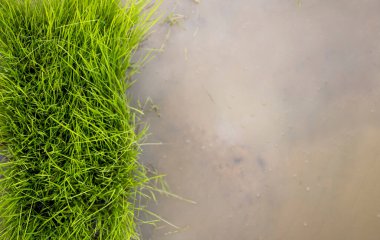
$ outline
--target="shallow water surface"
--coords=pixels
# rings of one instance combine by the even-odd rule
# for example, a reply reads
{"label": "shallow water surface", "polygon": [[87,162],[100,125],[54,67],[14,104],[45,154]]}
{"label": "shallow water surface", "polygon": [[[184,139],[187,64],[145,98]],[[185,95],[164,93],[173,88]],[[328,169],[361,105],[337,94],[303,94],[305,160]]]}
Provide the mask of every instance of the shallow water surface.
{"label": "shallow water surface", "polygon": [[147,114],[151,135],[148,142],[162,142],[162,145],[148,145],[144,147],[143,160],[167,175],[167,181],[173,192],[197,202],[193,204],[173,198],[160,197],[158,205],[151,206],[152,210],[179,227],[179,230],[162,223],[156,229],[144,228],[144,239],[165,240],[356,240],[380,240],[380,1],[329,0],[237,0],[233,1],[201,0],[198,4],[192,0],[164,1],[164,8],[186,17],[177,24],[169,28],[167,24],[160,24],[146,45],[165,49],[143,69],[133,90],[133,94],[142,98],[150,96],[159,107],[159,115],[153,111]]}

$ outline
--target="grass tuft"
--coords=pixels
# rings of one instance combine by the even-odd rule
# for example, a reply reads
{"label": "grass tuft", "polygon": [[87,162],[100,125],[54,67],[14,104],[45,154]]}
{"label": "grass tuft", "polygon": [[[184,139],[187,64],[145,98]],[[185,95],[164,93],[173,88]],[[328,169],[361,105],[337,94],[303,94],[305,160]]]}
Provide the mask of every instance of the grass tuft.
{"label": "grass tuft", "polygon": [[156,5],[148,8],[149,0],[129,0],[123,5],[117,0],[0,0],[0,145],[3,158],[0,164],[0,239],[17,240],[59,239],[68,240],[112,240],[139,239],[136,217],[138,192],[149,180],[144,167],[136,160],[140,149],[139,140],[142,134],[137,134],[135,115],[129,106],[129,101],[125,94],[131,82],[125,80],[126,73],[132,69],[131,57],[154,23],[152,16]]}

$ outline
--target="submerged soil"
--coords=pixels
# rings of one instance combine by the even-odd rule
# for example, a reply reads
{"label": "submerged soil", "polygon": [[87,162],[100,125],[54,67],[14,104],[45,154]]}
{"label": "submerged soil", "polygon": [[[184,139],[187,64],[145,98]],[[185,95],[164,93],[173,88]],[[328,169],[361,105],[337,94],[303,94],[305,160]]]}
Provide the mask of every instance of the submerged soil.
{"label": "submerged soil", "polygon": [[231,1],[203,0],[198,4],[190,0],[164,2],[164,8],[185,16],[178,24],[169,28],[167,24],[160,25],[149,41],[149,45],[159,47],[165,42],[164,50],[143,69],[133,90],[134,96],[149,97],[160,107],[159,116],[154,112],[147,114],[151,135],[148,142],[163,142],[162,146],[146,145],[142,159],[167,175],[167,180],[173,192],[197,202],[195,205],[172,198],[160,197],[158,205],[150,208],[180,229],[160,223],[157,229],[144,228],[144,239],[165,240],[257,240],[261,239],[278,240],[380,240],[380,35],[380,2],[376,0],[357,1],[353,0],[307,0],[300,2],[293,0],[239,0]]}

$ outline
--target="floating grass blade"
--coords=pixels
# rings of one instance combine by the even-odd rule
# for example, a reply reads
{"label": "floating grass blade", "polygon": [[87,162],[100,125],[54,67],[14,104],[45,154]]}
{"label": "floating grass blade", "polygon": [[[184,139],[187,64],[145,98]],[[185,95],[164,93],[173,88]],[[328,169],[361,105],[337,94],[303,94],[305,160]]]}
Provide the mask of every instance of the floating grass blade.
{"label": "floating grass blade", "polygon": [[148,180],[144,168],[137,160],[140,135],[136,133],[135,116],[129,105],[125,92],[130,84],[125,80],[126,72],[132,67],[131,58],[137,48],[155,22],[151,18],[156,6],[148,8],[149,0],[127,0],[126,4],[112,0],[0,0],[0,145],[3,158],[0,164],[0,239],[13,240],[61,239],[66,240],[108,239],[112,240],[139,239],[136,223],[136,194]]}

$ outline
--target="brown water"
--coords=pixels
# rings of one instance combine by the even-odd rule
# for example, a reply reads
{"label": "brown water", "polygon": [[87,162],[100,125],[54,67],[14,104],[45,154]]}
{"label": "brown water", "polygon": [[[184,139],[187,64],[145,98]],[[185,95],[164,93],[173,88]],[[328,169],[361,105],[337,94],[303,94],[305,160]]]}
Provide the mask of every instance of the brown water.
{"label": "brown water", "polygon": [[299,4],[296,0],[201,0],[199,4],[191,0],[172,1],[166,0],[162,9],[168,9],[185,16],[184,20],[171,28],[169,37],[167,24],[159,25],[147,45],[158,47],[165,41],[165,49],[143,69],[134,88],[134,94],[142,98],[150,96],[160,108],[160,118],[153,112],[146,115],[151,126],[149,142],[163,142],[158,146],[145,146],[143,159],[167,175],[167,180],[173,192],[197,202],[193,204],[172,198],[161,197],[157,206],[151,209],[181,229],[162,224],[156,229],[146,229],[144,239],[169,240],[380,240],[380,0],[305,0]]}

